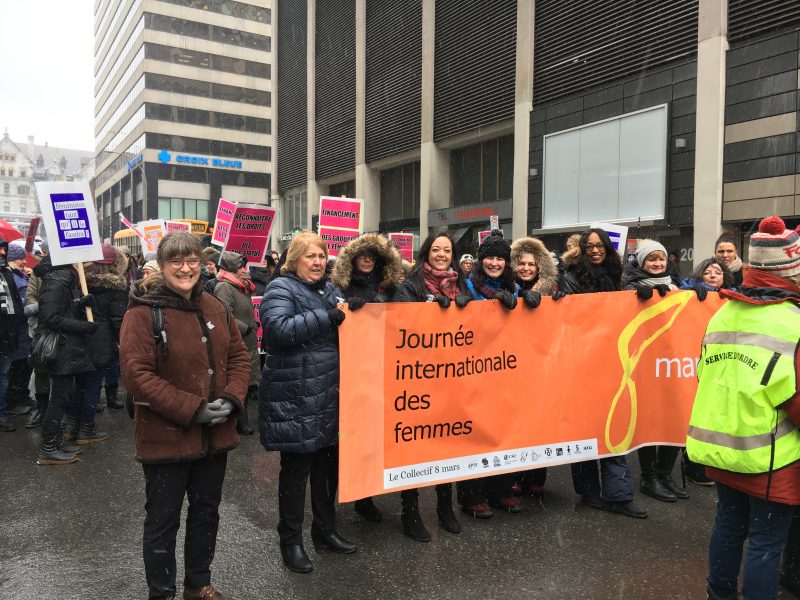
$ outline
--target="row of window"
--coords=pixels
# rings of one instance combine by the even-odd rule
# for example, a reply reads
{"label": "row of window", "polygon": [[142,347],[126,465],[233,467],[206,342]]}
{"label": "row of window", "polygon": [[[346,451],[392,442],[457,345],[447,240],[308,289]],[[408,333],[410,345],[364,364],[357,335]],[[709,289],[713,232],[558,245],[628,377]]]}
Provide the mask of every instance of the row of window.
{"label": "row of window", "polygon": [[145,27],[149,29],[184,36],[196,38],[268,52],[271,50],[271,38],[267,36],[245,32],[224,27],[153,13],[145,13]]}
{"label": "row of window", "polygon": [[[133,58],[123,74],[115,84],[116,89],[123,89],[128,81],[132,78],[134,73],[145,58],[145,48],[141,47]],[[113,102],[116,94],[110,93],[99,110],[96,115],[103,114]],[[113,77],[110,76],[105,82],[101,88],[95,96],[96,101],[102,97],[109,84],[113,81]]]}
{"label": "row of window", "polygon": [[141,124],[145,117],[145,111],[144,106],[141,106],[112,138],[98,155],[97,164],[101,164],[107,157],[107,153],[115,153],[117,149],[132,132]]}
{"label": "row of window", "polygon": [[[145,80],[143,74],[138,81],[108,119],[105,124],[96,137],[96,141],[99,142],[116,126],[121,116],[125,113],[145,87]],[[102,121],[102,114],[97,118],[97,122]]]}
{"label": "row of window", "polygon": [[164,149],[191,154],[207,155],[231,158],[236,158],[271,161],[271,147],[225,141],[156,133],[146,133],[146,148]]}
{"label": "row of window", "polygon": [[307,229],[307,212],[308,208],[307,191],[303,190],[292,193],[286,195],[282,207],[285,231],[289,231],[296,228],[303,229]]}
{"label": "row of window", "polygon": [[17,158],[15,153],[8,153],[0,152],[0,161],[13,161]]}
{"label": "row of window", "polygon": [[271,119],[246,116],[160,104],[146,103],[145,108],[145,118],[171,122],[220,128],[266,134],[271,134]]}
{"label": "row of window", "polygon": [[[26,196],[30,195],[31,191],[31,187],[25,184],[21,184],[16,187],[16,194],[22,196]],[[4,183],[3,186],[4,190],[4,194],[8,195],[12,193],[11,190],[11,183]],[[0,176],[3,176],[2,168],[0,168]]]}
{"label": "row of window", "polygon": [[500,200],[507,200],[513,198],[513,136],[506,136],[451,151],[450,155],[451,169],[451,206],[457,206],[494,202]]}
{"label": "row of window", "polygon": [[158,219],[192,219],[204,221],[208,221],[208,200],[201,200],[178,198],[160,198],[158,200]]}
{"label": "row of window", "polygon": [[186,49],[167,46],[157,44],[145,43],[145,58],[189,66],[267,79],[271,78],[271,65],[258,62]]}
{"label": "row of window", "polygon": [[152,73],[146,73],[146,88],[178,94],[182,94],[268,107],[271,107],[271,92],[256,90],[234,86]]}
{"label": "row of window", "polygon": [[251,4],[228,0],[162,0],[162,1],[181,6],[212,12],[267,24],[271,24],[271,9],[254,6]]}
{"label": "row of window", "polygon": [[[101,172],[96,176],[96,186],[98,187],[113,176],[117,171],[127,165],[128,162],[145,149],[145,143],[146,137],[144,133],[136,140]],[[98,165],[101,163],[98,160]]]}
{"label": "row of window", "polygon": [[[102,75],[103,71],[99,70],[95,76],[95,86],[99,81],[101,84],[95,96],[96,100],[102,97],[105,91],[114,80],[116,74],[129,59],[129,55],[133,48],[139,41],[139,37],[144,28],[144,21],[142,18],[131,33],[121,52],[118,55],[113,65],[105,74],[105,76]],[[106,60],[110,59],[111,55],[107,55]],[[140,61],[144,58],[136,56]],[[142,54],[140,49],[137,54]],[[125,83],[123,78],[120,83]],[[126,70],[130,71],[130,67]]]}
{"label": "row of window", "polygon": [[420,205],[420,161],[394,168],[380,171],[381,201],[380,217],[381,221],[399,220],[419,217]]}
{"label": "row of window", "polygon": [[[108,50],[99,55],[104,56],[102,63],[94,69],[95,77],[98,77],[111,59],[119,43],[123,40],[122,35],[126,30],[135,16],[142,0],[135,0],[131,5],[130,9],[127,14],[125,20],[114,37],[113,41]],[[141,30],[139,26],[136,30]],[[103,44],[105,44],[107,40],[104,40]]]}

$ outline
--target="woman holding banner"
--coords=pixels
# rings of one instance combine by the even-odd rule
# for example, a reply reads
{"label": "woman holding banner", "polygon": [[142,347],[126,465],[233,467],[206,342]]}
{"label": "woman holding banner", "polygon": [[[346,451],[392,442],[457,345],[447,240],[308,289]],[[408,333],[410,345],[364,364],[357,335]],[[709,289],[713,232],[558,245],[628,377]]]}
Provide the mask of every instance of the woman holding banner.
{"label": "woman holding banner", "polygon": [[345,313],[336,306],[344,298],[325,275],[328,252],[326,244],[316,233],[303,232],[292,239],[282,270],[283,276],[274,279],[268,284],[260,308],[266,357],[260,390],[260,421],[261,443],[267,451],[280,451],[279,500],[279,518],[278,531],[283,561],[290,570],[301,573],[313,571],[313,565],[303,548],[302,537],[307,483],[310,477],[313,520],[311,533],[315,548],[345,554],[356,552],[357,546],[337,533],[335,519],[335,500],[338,483],[338,446],[339,356],[337,327],[344,321]]}
{"label": "woman holding banner", "polygon": [[[517,303],[518,288],[515,282],[515,275],[511,265],[511,244],[498,232],[494,232],[479,246],[476,264],[470,273],[466,283],[473,298],[477,300],[494,299],[499,300],[499,305],[509,310],[513,309]],[[523,510],[520,500],[514,496],[514,474],[503,474],[493,476],[462,481],[457,484],[458,496],[462,511],[476,518],[490,518],[493,514],[492,507],[511,513],[519,513]],[[529,298],[534,299],[537,307],[542,296],[535,294]]]}
{"label": "woman holding banner", "polygon": [[[445,309],[454,301],[462,309],[471,299],[465,286],[463,276],[457,267],[453,253],[454,242],[447,232],[430,234],[422,244],[418,253],[416,262],[395,296],[394,301],[401,302],[435,302]],[[401,492],[402,510],[401,518],[405,535],[417,541],[426,542],[430,541],[431,537],[421,518],[418,505],[418,489],[409,489]],[[450,533],[461,533],[461,527],[455,516],[452,505],[452,483],[436,484],[437,506],[437,514],[440,526]]]}
{"label": "woman holding banner", "polygon": [[[331,282],[343,291],[349,310],[358,310],[368,303],[391,302],[399,285],[402,273],[402,260],[398,251],[384,236],[373,233],[367,233],[351,240],[339,253],[331,274]],[[370,497],[355,502],[355,510],[366,519],[376,523],[382,520],[381,512]]]}
{"label": "woman holding banner", "polygon": [[[613,456],[596,461],[588,461],[571,464],[574,489],[582,498],[583,503],[593,508],[602,509],[634,518],[643,519],[647,518],[647,512],[636,505],[633,499],[633,492],[630,472],[624,456]],[[621,289],[622,263],[619,255],[604,230],[593,228],[581,234],[578,245],[579,254],[576,262],[567,268],[558,287],[569,294],[575,294],[617,291]],[[602,475],[602,487],[600,480]]]}
{"label": "woman holding banner", "polygon": [[[526,237],[514,241],[511,247],[511,262],[516,278],[517,285],[523,295],[527,292],[533,291],[546,296],[552,296],[554,300],[560,299],[564,294],[558,291],[558,264],[542,242],[538,238]],[[542,494],[547,474],[546,467],[520,472],[515,475],[514,488],[515,492],[537,497]]]}

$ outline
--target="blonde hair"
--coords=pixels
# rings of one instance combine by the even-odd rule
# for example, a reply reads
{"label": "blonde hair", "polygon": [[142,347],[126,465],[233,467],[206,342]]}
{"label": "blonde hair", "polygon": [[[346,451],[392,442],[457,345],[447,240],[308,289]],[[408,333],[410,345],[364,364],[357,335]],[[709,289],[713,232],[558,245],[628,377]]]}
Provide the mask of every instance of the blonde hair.
{"label": "blonde hair", "polygon": [[326,262],[328,258],[328,248],[326,244],[320,236],[310,231],[304,231],[294,237],[289,245],[285,262],[281,269],[282,273],[290,272],[295,274],[298,262],[305,254],[311,245],[317,245],[324,251]]}

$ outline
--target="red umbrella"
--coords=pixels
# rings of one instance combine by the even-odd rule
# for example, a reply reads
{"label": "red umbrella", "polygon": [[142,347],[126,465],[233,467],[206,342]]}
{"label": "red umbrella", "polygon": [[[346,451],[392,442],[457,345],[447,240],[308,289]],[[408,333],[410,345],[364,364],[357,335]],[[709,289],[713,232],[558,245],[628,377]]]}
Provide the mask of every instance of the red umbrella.
{"label": "red umbrella", "polygon": [[20,232],[6,221],[1,219],[0,220],[0,238],[3,238],[7,242],[13,241],[24,237],[22,233]]}

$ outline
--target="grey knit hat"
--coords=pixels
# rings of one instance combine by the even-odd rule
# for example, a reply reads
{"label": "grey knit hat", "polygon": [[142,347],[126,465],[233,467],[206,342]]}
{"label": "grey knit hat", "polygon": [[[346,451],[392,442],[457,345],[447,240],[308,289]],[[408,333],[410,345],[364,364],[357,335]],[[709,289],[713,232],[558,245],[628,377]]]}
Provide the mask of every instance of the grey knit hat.
{"label": "grey knit hat", "polygon": [[640,239],[637,244],[635,254],[638,265],[642,267],[646,258],[653,252],[660,251],[664,253],[665,259],[668,255],[666,249],[660,242],[650,239]]}

